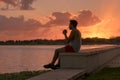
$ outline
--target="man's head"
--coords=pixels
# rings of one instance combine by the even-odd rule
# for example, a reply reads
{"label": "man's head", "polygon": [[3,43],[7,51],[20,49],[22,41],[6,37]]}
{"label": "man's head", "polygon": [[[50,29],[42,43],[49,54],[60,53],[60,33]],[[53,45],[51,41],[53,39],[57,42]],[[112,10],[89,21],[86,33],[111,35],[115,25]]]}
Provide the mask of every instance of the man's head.
{"label": "man's head", "polygon": [[69,27],[71,29],[76,28],[78,23],[76,20],[70,20]]}

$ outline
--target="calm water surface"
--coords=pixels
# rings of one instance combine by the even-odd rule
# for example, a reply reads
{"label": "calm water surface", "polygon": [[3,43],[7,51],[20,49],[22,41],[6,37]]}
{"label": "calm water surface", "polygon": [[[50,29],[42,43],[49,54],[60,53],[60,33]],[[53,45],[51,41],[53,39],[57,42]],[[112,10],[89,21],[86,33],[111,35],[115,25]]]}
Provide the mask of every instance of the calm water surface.
{"label": "calm water surface", "polygon": [[[63,45],[46,45],[44,46],[0,46],[0,73],[10,73],[14,72],[27,71],[39,70],[43,70],[45,68],[41,67],[45,64],[50,62],[51,60],[55,49],[58,48],[63,47]],[[99,48],[107,46],[110,46],[108,45],[85,45],[81,47],[81,51],[82,50],[86,49]]]}

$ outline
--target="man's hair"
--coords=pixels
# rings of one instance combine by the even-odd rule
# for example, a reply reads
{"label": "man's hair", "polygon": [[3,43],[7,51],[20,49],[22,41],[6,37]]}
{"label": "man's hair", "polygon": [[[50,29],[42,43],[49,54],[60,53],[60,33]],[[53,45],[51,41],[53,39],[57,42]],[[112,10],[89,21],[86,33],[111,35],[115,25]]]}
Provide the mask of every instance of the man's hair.
{"label": "man's hair", "polygon": [[70,24],[74,25],[72,26],[76,28],[78,23],[76,20],[70,20]]}

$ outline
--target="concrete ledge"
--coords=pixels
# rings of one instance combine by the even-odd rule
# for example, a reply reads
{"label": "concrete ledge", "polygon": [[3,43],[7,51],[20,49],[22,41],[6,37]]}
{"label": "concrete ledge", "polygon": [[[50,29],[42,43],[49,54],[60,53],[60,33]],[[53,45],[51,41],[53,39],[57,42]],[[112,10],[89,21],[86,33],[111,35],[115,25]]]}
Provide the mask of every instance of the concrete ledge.
{"label": "concrete ledge", "polygon": [[74,80],[78,78],[80,76],[84,74],[84,70],[78,69],[57,69],[59,70],[55,70],[45,73],[46,74],[42,74],[38,76],[28,79],[29,80]]}
{"label": "concrete ledge", "polygon": [[69,55],[67,56],[72,55],[76,55],[77,57],[77,55],[81,56],[79,55],[84,56],[89,56],[99,54],[104,52],[111,51],[115,49],[119,49],[120,47],[120,46],[111,46],[109,47],[101,48],[97,48],[91,49],[81,50],[80,52],[76,53],[71,53],[73,52],[69,53],[60,53],[60,55],[67,55],[65,56]]}
{"label": "concrete ledge", "polygon": [[91,72],[95,70],[101,66],[108,62],[115,57],[115,56],[120,55],[120,47],[116,46],[111,46],[113,47],[109,47],[97,49],[82,51],[79,53],[61,53],[60,56],[60,60],[61,68],[64,69],[84,69],[87,73]]}

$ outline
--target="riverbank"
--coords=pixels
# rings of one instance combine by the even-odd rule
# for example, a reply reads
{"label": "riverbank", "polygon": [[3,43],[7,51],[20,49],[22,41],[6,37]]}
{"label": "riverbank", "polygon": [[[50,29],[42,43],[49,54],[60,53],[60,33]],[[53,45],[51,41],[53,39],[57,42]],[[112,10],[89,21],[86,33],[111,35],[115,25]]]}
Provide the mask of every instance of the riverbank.
{"label": "riverbank", "polygon": [[15,73],[8,73],[0,74],[0,80],[25,80],[34,76],[36,76],[47,72],[51,70],[41,70],[39,71],[26,71]]}

